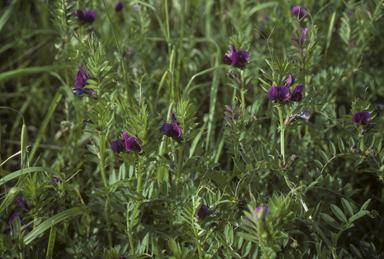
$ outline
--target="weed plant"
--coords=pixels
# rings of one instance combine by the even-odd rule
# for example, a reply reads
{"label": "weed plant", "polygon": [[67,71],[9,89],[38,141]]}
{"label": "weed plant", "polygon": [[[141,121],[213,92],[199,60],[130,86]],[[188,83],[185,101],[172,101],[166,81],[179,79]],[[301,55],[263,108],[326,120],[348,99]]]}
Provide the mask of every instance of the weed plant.
{"label": "weed plant", "polygon": [[217,0],[124,0],[120,2],[108,0],[0,0],[0,185],[1,189],[0,212],[0,258],[200,258],[384,258],[384,200],[383,102],[384,0],[309,1]]}

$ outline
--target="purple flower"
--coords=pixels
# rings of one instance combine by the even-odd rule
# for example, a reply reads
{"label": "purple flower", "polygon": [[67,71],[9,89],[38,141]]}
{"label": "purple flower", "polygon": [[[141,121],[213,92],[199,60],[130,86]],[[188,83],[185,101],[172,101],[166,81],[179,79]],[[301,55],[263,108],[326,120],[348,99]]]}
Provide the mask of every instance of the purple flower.
{"label": "purple flower", "polygon": [[116,3],[115,8],[114,6],[115,13],[117,13],[121,11],[124,7],[124,3],[120,1],[121,2]]}
{"label": "purple flower", "polygon": [[94,22],[96,18],[96,12],[91,10],[85,12],[84,10],[78,9],[75,13],[75,17],[77,17],[80,22],[84,24],[88,23],[90,24]]}
{"label": "purple flower", "polygon": [[18,196],[16,199],[17,204],[22,208],[26,208],[26,205],[25,205],[21,196]]}
{"label": "purple flower", "polygon": [[351,20],[353,15],[353,12],[351,10],[348,14],[349,20]]}
{"label": "purple flower", "polygon": [[290,95],[290,93],[289,89],[284,85],[278,87],[274,86],[273,86],[268,90],[267,95],[270,100],[276,102],[280,104],[284,104],[288,103],[289,100],[296,102],[297,102],[301,101],[302,97],[303,85],[297,85]]}
{"label": "purple flower", "polygon": [[134,9],[134,11],[138,12],[139,10],[137,6],[135,6]]}
{"label": "purple flower", "polygon": [[97,93],[91,88],[83,88],[87,85],[89,85],[87,82],[88,79],[92,79],[88,71],[86,72],[83,70],[81,66],[79,66],[78,69],[79,70],[77,74],[76,73],[75,84],[75,88],[72,88],[72,91],[74,95],[80,97],[87,96],[93,99],[97,99]]}
{"label": "purple flower", "polygon": [[300,102],[302,98],[302,94],[304,86],[305,85],[297,85],[293,91],[292,90],[291,98],[290,96],[291,101],[298,102]]}
{"label": "purple flower", "polygon": [[227,54],[225,54],[223,59],[223,63],[228,65],[232,65],[238,68],[242,69],[244,68],[246,63],[248,62],[250,58],[248,52],[244,50],[236,51],[236,50],[233,44],[231,47],[231,51]]}
{"label": "purple flower", "polygon": [[19,218],[19,219],[21,223],[21,225],[25,225],[24,224],[21,220],[18,213],[16,213],[12,215],[9,220],[10,224],[12,225],[15,219],[18,218]]}
{"label": "purple flower", "polygon": [[264,15],[264,17],[263,17],[265,21],[268,21],[268,15]]}
{"label": "purple flower", "polygon": [[179,142],[182,140],[181,135],[181,131],[177,124],[175,123],[166,123],[164,124],[160,124],[160,130],[159,130],[161,134],[166,135],[169,137],[171,137],[178,142]]}
{"label": "purple flower", "polygon": [[128,259],[126,257],[122,256],[120,256],[120,259]]}
{"label": "purple flower", "polygon": [[[128,137],[130,138],[125,139],[125,146],[127,151],[133,151],[137,153],[141,153],[142,149],[142,148],[137,140],[133,137]],[[126,131],[125,133],[127,133]]]}
{"label": "purple flower", "polygon": [[[310,32],[310,29],[306,27],[302,30],[301,45],[303,45],[303,43],[304,43],[306,39],[305,40],[305,35],[309,30]],[[292,41],[294,41],[298,43],[299,44],[300,44],[298,39],[294,38],[292,38]],[[298,30],[296,30],[296,34],[298,35]],[[317,36],[316,34],[316,38],[317,40]]]}
{"label": "purple flower", "polygon": [[[238,107],[236,106],[235,105],[233,110],[233,104],[230,104],[229,106],[233,111],[237,111],[236,112],[234,116],[234,119],[237,120],[238,116]],[[232,114],[231,110],[230,110],[226,108],[225,111],[228,115],[226,115],[227,118],[231,120],[232,120]]]}
{"label": "purple flower", "polygon": [[127,131],[123,133],[122,138],[122,139],[119,138],[114,141],[111,141],[111,148],[113,152],[117,152],[118,153],[126,151],[136,151],[134,152],[139,153],[143,150],[142,149],[139,143],[134,137],[130,137],[128,136],[128,132]]}
{"label": "purple flower", "polygon": [[[269,215],[269,211],[268,207],[260,207],[262,206],[258,207],[254,210],[255,214],[256,215],[252,214],[253,220],[255,220],[259,218],[261,218],[263,222],[265,219],[265,217]],[[245,220],[250,222],[253,223],[253,221],[248,217],[246,217]],[[262,214],[259,215],[259,213],[262,209]]]}
{"label": "purple flower", "polygon": [[306,15],[306,13],[305,9],[301,6],[300,5],[298,6],[292,7],[292,5],[290,5],[290,10],[293,16],[298,16],[300,20]]}
{"label": "purple flower", "polygon": [[202,206],[201,204],[196,212],[196,218],[200,219],[204,219],[207,216],[213,213],[213,211],[207,209],[210,208],[206,205],[202,204]]}
{"label": "purple flower", "polygon": [[172,122],[176,123],[176,117],[174,113],[170,113],[170,118]]}
{"label": "purple flower", "polygon": [[364,125],[370,120],[370,116],[369,112],[365,111],[361,112],[359,112],[355,113],[352,117],[352,122],[356,124],[356,126]]}
{"label": "purple flower", "polygon": [[111,148],[113,152],[118,152],[116,153],[124,152],[125,150],[125,141],[122,141],[124,140],[119,138],[114,141],[111,141]]}
{"label": "purple flower", "polygon": [[285,86],[286,85],[288,87],[292,86],[294,84],[295,80],[295,78],[291,75],[293,74],[289,74],[287,78]]}
{"label": "purple flower", "polygon": [[278,87],[277,86],[273,86],[268,90],[267,95],[270,100],[276,102],[283,104],[287,102],[288,102],[290,94],[289,89],[284,85]]}
{"label": "purple flower", "polygon": [[54,178],[53,180],[55,183],[56,184],[60,183],[58,182],[62,183],[62,180],[61,179],[57,177],[58,178]]}

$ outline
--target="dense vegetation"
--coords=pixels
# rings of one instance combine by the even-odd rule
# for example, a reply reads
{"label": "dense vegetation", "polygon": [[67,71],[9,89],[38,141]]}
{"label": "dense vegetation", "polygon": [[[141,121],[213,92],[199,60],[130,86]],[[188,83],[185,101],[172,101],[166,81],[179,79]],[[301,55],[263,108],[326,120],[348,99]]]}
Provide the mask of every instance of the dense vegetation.
{"label": "dense vegetation", "polygon": [[108,0],[5,0],[0,2],[0,184],[1,190],[0,213],[1,221],[0,258],[373,258],[384,258],[384,203],[383,98],[384,0],[354,1],[335,1],[191,0],[125,0],[119,3]]}

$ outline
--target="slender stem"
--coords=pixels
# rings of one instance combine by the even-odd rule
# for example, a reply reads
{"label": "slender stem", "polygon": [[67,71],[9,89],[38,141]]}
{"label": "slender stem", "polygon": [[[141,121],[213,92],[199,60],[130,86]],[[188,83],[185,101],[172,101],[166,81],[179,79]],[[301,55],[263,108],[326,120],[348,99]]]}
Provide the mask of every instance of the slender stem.
{"label": "slender stem", "polygon": [[[181,31],[181,35],[179,45],[178,57],[177,66],[177,72],[176,87],[176,93],[174,94],[178,94],[179,90],[179,85],[181,73],[181,62],[183,57],[182,52],[182,45],[184,36],[185,18],[185,1],[187,0],[183,0],[182,5],[182,18]],[[176,102],[178,100],[174,100],[176,104]]]}
{"label": "slender stem", "polygon": [[[134,222],[135,219],[138,211],[139,203],[141,202],[137,201],[133,212],[131,218],[128,231],[129,233],[129,241],[131,246],[132,254],[134,254],[133,239],[132,235]],[[140,193],[142,181],[143,162],[140,161],[138,167],[138,176],[137,189],[136,189],[138,193]],[[138,198],[139,200],[139,197]]]}
{"label": "slender stem", "polygon": [[285,156],[284,133],[285,129],[283,116],[282,111],[282,109],[280,105],[279,107],[277,107],[279,112],[280,124],[280,135],[281,141],[280,139],[281,145],[281,153],[283,157],[283,162],[285,166]]}
{"label": "slender stem", "polygon": [[363,154],[365,154],[366,150],[365,151],[364,139],[364,135],[362,135],[361,138],[361,145]]}
{"label": "slender stem", "polygon": [[245,97],[244,93],[245,81],[244,83],[245,79],[245,74],[244,70],[241,70],[241,94],[242,110],[243,118],[245,118]]}
{"label": "slender stem", "polygon": [[[263,241],[260,235],[259,237],[259,243],[261,248],[263,252],[264,258],[268,259],[269,258],[268,253],[265,249]],[[261,233],[260,224],[261,223],[257,224],[258,233]]]}
{"label": "slender stem", "polygon": [[180,151],[178,159],[178,164],[176,178],[176,190],[178,189],[180,178],[182,163],[183,157],[184,143],[183,141],[183,145],[180,147]]}

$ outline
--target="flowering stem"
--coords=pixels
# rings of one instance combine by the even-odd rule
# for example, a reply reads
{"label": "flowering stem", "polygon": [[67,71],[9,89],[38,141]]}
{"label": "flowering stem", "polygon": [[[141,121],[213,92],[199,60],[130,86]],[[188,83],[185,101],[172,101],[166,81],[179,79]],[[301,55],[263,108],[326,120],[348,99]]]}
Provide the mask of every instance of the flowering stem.
{"label": "flowering stem", "polygon": [[283,157],[283,163],[285,166],[285,156],[284,133],[285,129],[283,116],[282,111],[282,110],[281,106],[276,107],[278,108],[280,121],[280,135],[281,141],[280,139],[281,145],[281,154]]}
{"label": "flowering stem", "polygon": [[[133,212],[131,218],[128,231],[129,233],[129,237],[132,253],[133,255],[134,253],[133,241],[132,237],[134,220],[135,220],[138,211],[139,203],[141,202],[137,201]],[[142,180],[143,162],[140,161],[138,165],[138,176],[137,189],[136,189],[138,193],[140,193]],[[138,198],[139,200],[139,197]]]}
{"label": "flowering stem", "polygon": [[[99,133],[100,141],[100,150],[99,154],[100,158],[100,169],[101,171],[104,184],[105,187],[109,186],[108,185],[105,169],[105,157],[104,159],[105,151],[105,138],[103,133],[101,132]],[[112,242],[112,238],[110,222],[110,213],[111,209],[110,204],[110,197],[109,195],[107,196],[106,213],[107,228],[109,245],[111,248],[113,244]],[[103,125],[99,125],[100,127]]]}
{"label": "flowering stem", "polygon": [[245,82],[244,84],[245,79],[245,75],[244,70],[241,70],[241,94],[242,110],[243,118],[245,118],[245,101],[244,88]]}
{"label": "flowering stem", "polygon": [[365,154],[366,150],[365,151],[364,139],[364,135],[361,135],[361,145],[363,154]]}
{"label": "flowering stem", "polygon": [[182,161],[184,146],[184,141],[183,144],[180,148],[180,151],[178,159],[178,164],[176,178],[176,191],[178,188],[180,177],[181,169],[182,165]]}

